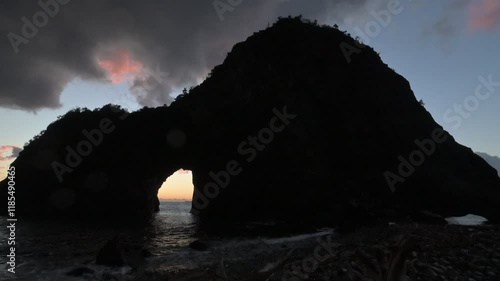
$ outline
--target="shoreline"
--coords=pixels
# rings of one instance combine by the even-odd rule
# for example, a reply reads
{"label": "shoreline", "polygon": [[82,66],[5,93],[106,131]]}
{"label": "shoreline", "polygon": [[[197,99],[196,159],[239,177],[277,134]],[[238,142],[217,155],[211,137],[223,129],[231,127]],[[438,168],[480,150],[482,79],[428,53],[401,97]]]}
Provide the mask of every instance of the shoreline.
{"label": "shoreline", "polygon": [[[37,280],[41,278],[63,280],[138,280],[295,280],[381,280],[402,281],[397,276],[402,274],[410,277],[412,281],[419,280],[484,280],[491,281],[500,279],[500,226],[487,224],[477,226],[455,225],[430,225],[404,220],[396,222],[365,225],[348,231],[318,229],[313,232],[290,232],[283,234],[278,225],[267,225],[259,235],[246,235],[201,236],[192,238],[206,245],[206,250],[195,250],[187,245],[191,242],[187,240],[181,246],[165,251],[148,244],[149,257],[142,257],[127,251],[127,267],[108,267],[95,265],[95,256],[105,238],[89,241],[86,237],[96,237],[92,231],[81,236],[88,248],[77,252],[69,252],[63,248],[50,250],[42,246],[38,250],[48,251],[46,256],[36,252],[31,253],[45,259],[46,265],[56,263],[38,273],[37,264],[25,265],[19,264],[18,280]],[[62,243],[77,243],[71,234],[62,241],[61,236],[54,233],[53,237]],[[123,237],[123,245],[132,246],[138,241]],[[56,260],[60,253],[69,259],[64,262],[63,256]],[[273,231],[282,235],[265,235]]]}
{"label": "shoreline", "polygon": [[[364,227],[350,233],[332,235],[332,254],[325,260],[316,264],[311,262],[318,244],[317,239],[310,239],[292,247],[285,242],[281,248],[272,249],[272,254],[265,252],[255,257],[250,257],[243,261],[233,261],[224,257],[208,265],[203,265],[198,268],[167,272],[155,271],[146,271],[145,275],[132,280],[302,280],[404,280],[398,274],[407,276],[413,280],[500,280],[500,235],[499,237],[500,226],[496,225],[468,226],[452,225],[438,226],[407,222],[388,226]],[[275,267],[266,272],[258,272],[273,262]]]}
{"label": "shoreline", "polygon": [[[500,276],[500,225],[467,226],[453,225],[438,226],[407,222],[398,224],[363,227],[348,233],[335,233],[312,236],[296,241],[283,239],[275,243],[260,244],[239,242],[228,245],[213,245],[206,251],[184,250],[184,258],[191,259],[191,263],[180,265],[167,264],[168,258],[158,256],[148,259],[144,267],[134,269],[120,276],[121,280],[155,280],[240,280],[244,281],[261,280],[341,280],[379,280],[402,281],[404,275],[413,280],[477,280],[498,280]],[[103,280],[96,276],[95,280]]]}

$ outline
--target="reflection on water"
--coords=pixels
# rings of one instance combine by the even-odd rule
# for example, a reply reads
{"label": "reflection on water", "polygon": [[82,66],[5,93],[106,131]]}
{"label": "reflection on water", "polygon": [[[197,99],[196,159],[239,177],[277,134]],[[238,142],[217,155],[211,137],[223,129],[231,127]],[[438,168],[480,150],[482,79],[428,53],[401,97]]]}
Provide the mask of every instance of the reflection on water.
{"label": "reflection on water", "polygon": [[[86,266],[94,263],[97,252],[107,241],[118,235],[120,241],[130,245],[136,245],[147,248],[154,255],[164,255],[186,246],[195,239],[195,226],[194,219],[189,212],[191,206],[190,202],[183,202],[161,201],[160,212],[156,214],[147,221],[118,219],[113,221],[87,222],[76,222],[69,219],[65,220],[38,220],[19,218],[16,224],[16,276],[20,277],[27,276],[41,276],[58,272],[62,273],[76,266]],[[0,231],[0,243],[1,253],[0,258],[2,277],[6,270],[7,257],[2,253],[7,253],[7,229],[3,227]],[[0,225],[7,225],[6,217],[0,217]]]}
{"label": "reflection on water", "polygon": [[[130,267],[112,268],[96,265],[95,260],[98,252],[108,241],[117,236],[120,243],[136,249],[145,248],[152,254],[142,268],[148,272],[170,272],[185,268],[197,268],[223,260],[230,263],[246,264],[249,257],[264,257],[257,259],[257,264],[250,266],[255,270],[281,257],[283,251],[288,251],[288,247],[298,247],[319,235],[328,235],[332,231],[289,237],[295,231],[286,224],[278,224],[272,221],[258,222],[238,225],[234,224],[221,224],[216,227],[220,230],[215,233],[205,227],[201,231],[190,213],[191,202],[183,202],[161,201],[160,212],[147,220],[125,218],[108,221],[77,222],[73,220],[60,221],[19,219],[17,223],[16,236],[16,280],[112,280],[109,276],[126,276],[131,278],[139,273]],[[7,271],[6,260],[7,246],[6,241],[6,228],[0,230],[1,239],[0,272],[0,281],[12,277]],[[91,275],[68,279],[67,272],[80,267],[84,267],[92,271]],[[210,248],[206,251],[196,251],[187,247],[192,241],[200,239]],[[4,226],[7,218],[1,217],[0,221]]]}
{"label": "reflection on water", "polygon": [[162,254],[173,249],[186,246],[195,239],[196,224],[193,215],[189,213],[191,206],[191,202],[183,202],[161,201],[160,206],[160,212],[153,217],[145,229],[144,237],[148,238],[147,245],[154,254]]}

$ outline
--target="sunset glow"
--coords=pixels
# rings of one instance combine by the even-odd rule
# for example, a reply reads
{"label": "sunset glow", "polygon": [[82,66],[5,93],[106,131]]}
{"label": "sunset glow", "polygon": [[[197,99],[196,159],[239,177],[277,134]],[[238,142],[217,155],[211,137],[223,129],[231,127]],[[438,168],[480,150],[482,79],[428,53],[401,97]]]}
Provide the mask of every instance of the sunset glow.
{"label": "sunset glow", "polygon": [[191,171],[179,170],[169,177],[163,184],[158,193],[158,198],[163,199],[176,199],[191,200],[192,198],[194,187],[192,181],[192,175]]}
{"label": "sunset glow", "polygon": [[117,51],[106,57],[97,59],[98,65],[103,69],[107,71],[109,76],[109,80],[114,84],[118,84],[124,81],[128,78],[133,78],[143,67],[142,63],[133,59],[128,51],[124,49],[121,49]]}
{"label": "sunset glow", "polygon": [[500,1],[494,0],[482,0],[469,6],[468,13],[469,18],[468,21],[468,30],[473,31],[481,29],[490,29],[495,27],[500,26]]}
{"label": "sunset glow", "polygon": [[0,147],[0,180],[3,180],[7,175],[7,170],[10,165],[14,160],[16,157],[12,154],[14,154],[14,149],[20,149],[19,147],[12,145],[3,145],[1,146]]}
{"label": "sunset glow", "polygon": [[9,155],[13,154],[12,153],[12,151],[14,148],[18,148],[17,146],[9,145],[2,145],[4,146],[0,146],[0,161],[10,160],[11,159],[16,158]]}

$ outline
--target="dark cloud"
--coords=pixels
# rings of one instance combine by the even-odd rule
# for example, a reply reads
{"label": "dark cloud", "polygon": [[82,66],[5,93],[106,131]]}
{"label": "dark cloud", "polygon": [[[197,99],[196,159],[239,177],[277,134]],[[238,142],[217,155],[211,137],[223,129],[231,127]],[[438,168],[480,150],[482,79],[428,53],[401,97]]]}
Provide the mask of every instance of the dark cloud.
{"label": "dark cloud", "polygon": [[13,147],[12,149],[12,153],[10,157],[15,158],[16,158],[20,155],[19,154],[23,149],[19,147]]}
{"label": "dark cloud", "polygon": [[439,48],[445,51],[450,51],[453,45],[453,41],[462,31],[466,29],[466,23],[468,15],[467,9],[470,4],[470,0],[456,0],[445,5],[445,7],[438,15],[438,16],[425,27],[422,33],[421,40],[425,42],[431,42]]}
{"label": "dark cloud", "polygon": [[[263,29],[279,16],[302,14],[306,17],[317,19],[321,22],[338,18],[339,22],[365,5],[368,0],[285,0],[219,0],[168,1],[148,0],[137,1],[127,0],[95,0],[91,1],[65,0],[20,1],[14,0],[2,0],[0,4],[0,31],[3,35],[0,45],[0,62],[3,67],[0,71],[0,106],[35,111],[41,108],[56,108],[60,106],[60,94],[67,84],[74,78],[105,82],[111,79],[109,68],[117,75],[130,75],[132,91],[142,105],[160,105],[171,101],[170,92],[197,84],[213,66],[221,62],[234,43],[243,40],[257,30]],[[138,64],[147,69],[168,73],[167,77],[159,81],[146,71],[126,73]],[[123,49],[128,53],[120,57],[113,54]],[[108,60],[108,70],[104,68],[102,62]],[[234,7],[228,6],[229,2],[239,4]],[[46,13],[40,3],[46,3]],[[35,29],[25,27],[33,23]],[[220,4],[217,11],[213,3]]]}

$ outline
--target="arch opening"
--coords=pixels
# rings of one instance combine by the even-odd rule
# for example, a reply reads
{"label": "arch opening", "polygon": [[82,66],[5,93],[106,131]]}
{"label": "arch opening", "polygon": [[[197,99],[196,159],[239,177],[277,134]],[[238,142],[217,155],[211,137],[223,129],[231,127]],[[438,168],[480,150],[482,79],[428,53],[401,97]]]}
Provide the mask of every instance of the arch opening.
{"label": "arch opening", "polygon": [[166,179],[158,191],[158,200],[178,200],[191,201],[193,196],[194,188],[192,177],[192,171],[180,169],[174,173]]}

